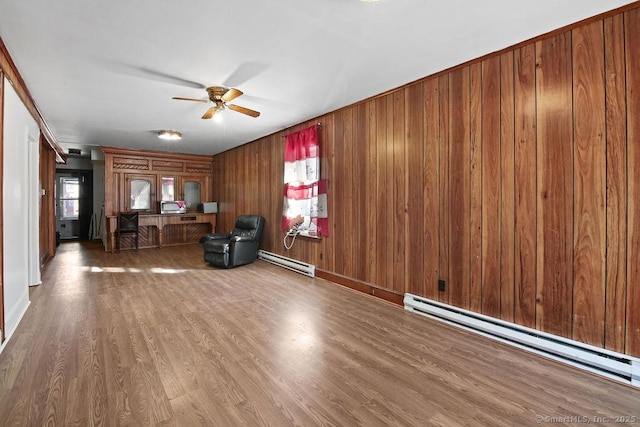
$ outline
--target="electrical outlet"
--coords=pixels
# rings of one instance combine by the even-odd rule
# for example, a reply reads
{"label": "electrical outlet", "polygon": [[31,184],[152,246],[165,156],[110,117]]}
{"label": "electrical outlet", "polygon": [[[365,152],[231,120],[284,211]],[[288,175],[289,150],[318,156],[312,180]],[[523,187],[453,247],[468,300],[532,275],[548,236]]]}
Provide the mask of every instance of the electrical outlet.
{"label": "electrical outlet", "polygon": [[438,291],[441,292],[445,292],[446,288],[446,284],[445,280],[439,279],[438,282]]}

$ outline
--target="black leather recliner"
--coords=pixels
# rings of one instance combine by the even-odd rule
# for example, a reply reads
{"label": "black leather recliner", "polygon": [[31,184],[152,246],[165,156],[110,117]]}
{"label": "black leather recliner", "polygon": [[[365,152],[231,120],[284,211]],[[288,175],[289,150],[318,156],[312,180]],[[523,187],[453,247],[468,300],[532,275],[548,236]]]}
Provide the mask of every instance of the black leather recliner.
{"label": "black leather recliner", "polygon": [[205,235],[201,240],[203,244],[204,254],[204,261],[213,266],[223,268],[229,268],[250,263],[256,260],[260,242],[265,224],[265,218],[257,215],[241,215],[236,220],[235,227],[231,233],[213,233]]}

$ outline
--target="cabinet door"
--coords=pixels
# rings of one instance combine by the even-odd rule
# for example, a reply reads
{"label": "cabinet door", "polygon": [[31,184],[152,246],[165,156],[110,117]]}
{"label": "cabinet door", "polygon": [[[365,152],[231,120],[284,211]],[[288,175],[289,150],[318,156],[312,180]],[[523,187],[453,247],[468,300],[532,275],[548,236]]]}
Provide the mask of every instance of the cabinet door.
{"label": "cabinet door", "polygon": [[181,193],[181,197],[185,202],[188,210],[193,210],[197,209],[198,204],[205,201],[209,198],[209,178],[205,176],[191,176],[187,177],[180,177],[179,188]]}
{"label": "cabinet door", "polygon": [[125,174],[125,210],[131,211],[155,212],[156,192],[156,175],[131,174]]}

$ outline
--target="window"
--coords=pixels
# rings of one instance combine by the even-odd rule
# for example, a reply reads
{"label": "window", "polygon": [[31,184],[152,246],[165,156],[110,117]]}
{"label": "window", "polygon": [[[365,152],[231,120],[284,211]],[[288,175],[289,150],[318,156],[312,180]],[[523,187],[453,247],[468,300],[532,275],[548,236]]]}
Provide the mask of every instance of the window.
{"label": "window", "polygon": [[295,235],[299,234],[310,237],[328,236],[328,221],[326,205],[327,200],[326,191],[326,181],[320,179],[320,151],[318,126],[312,126],[303,130],[286,135],[285,146],[284,173],[284,196],[281,229],[289,235]]}
{"label": "window", "polygon": [[60,199],[60,205],[61,213],[60,218],[64,220],[77,220],[79,216],[80,183],[78,178],[70,177],[60,177],[60,186],[61,190]]}

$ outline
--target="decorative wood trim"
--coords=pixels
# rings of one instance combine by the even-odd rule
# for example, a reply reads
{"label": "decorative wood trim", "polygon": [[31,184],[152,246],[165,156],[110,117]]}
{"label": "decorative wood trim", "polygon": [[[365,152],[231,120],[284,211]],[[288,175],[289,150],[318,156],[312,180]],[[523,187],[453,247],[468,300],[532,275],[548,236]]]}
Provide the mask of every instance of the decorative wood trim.
{"label": "decorative wood trim", "polygon": [[211,173],[211,170],[209,169],[197,169],[193,168],[186,171],[189,173]]}
{"label": "decorative wood trim", "polygon": [[138,164],[117,163],[114,163],[113,166],[114,169],[136,170],[149,170],[149,169],[148,165]]}
{"label": "decorative wood trim", "polygon": [[190,163],[186,163],[185,167],[186,171],[186,172],[195,173],[211,173],[212,171],[212,164],[210,163],[204,164]]}
{"label": "decorative wood trim", "polygon": [[139,170],[150,170],[149,164],[149,160],[145,159],[132,158],[124,157],[114,157],[112,163],[114,169],[121,169],[132,170],[130,169]]}
{"label": "decorative wood trim", "polygon": [[125,156],[129,158],[133,158],[136,157],[146,159],[160,159],[185,161],[191,161],[202,164],[211,162],[214,156],[193,154],[168,152],[145,150],[135,150],[115,147],[101,146],[101,148],[105,154],[109,154],[113,156]]}
{"label": "decorative wood trim", "polygon": [[163,160],[152,160],[151,164],[152,170],[160,171],[179,172],[184,172],[184,162],[171,161]]}

